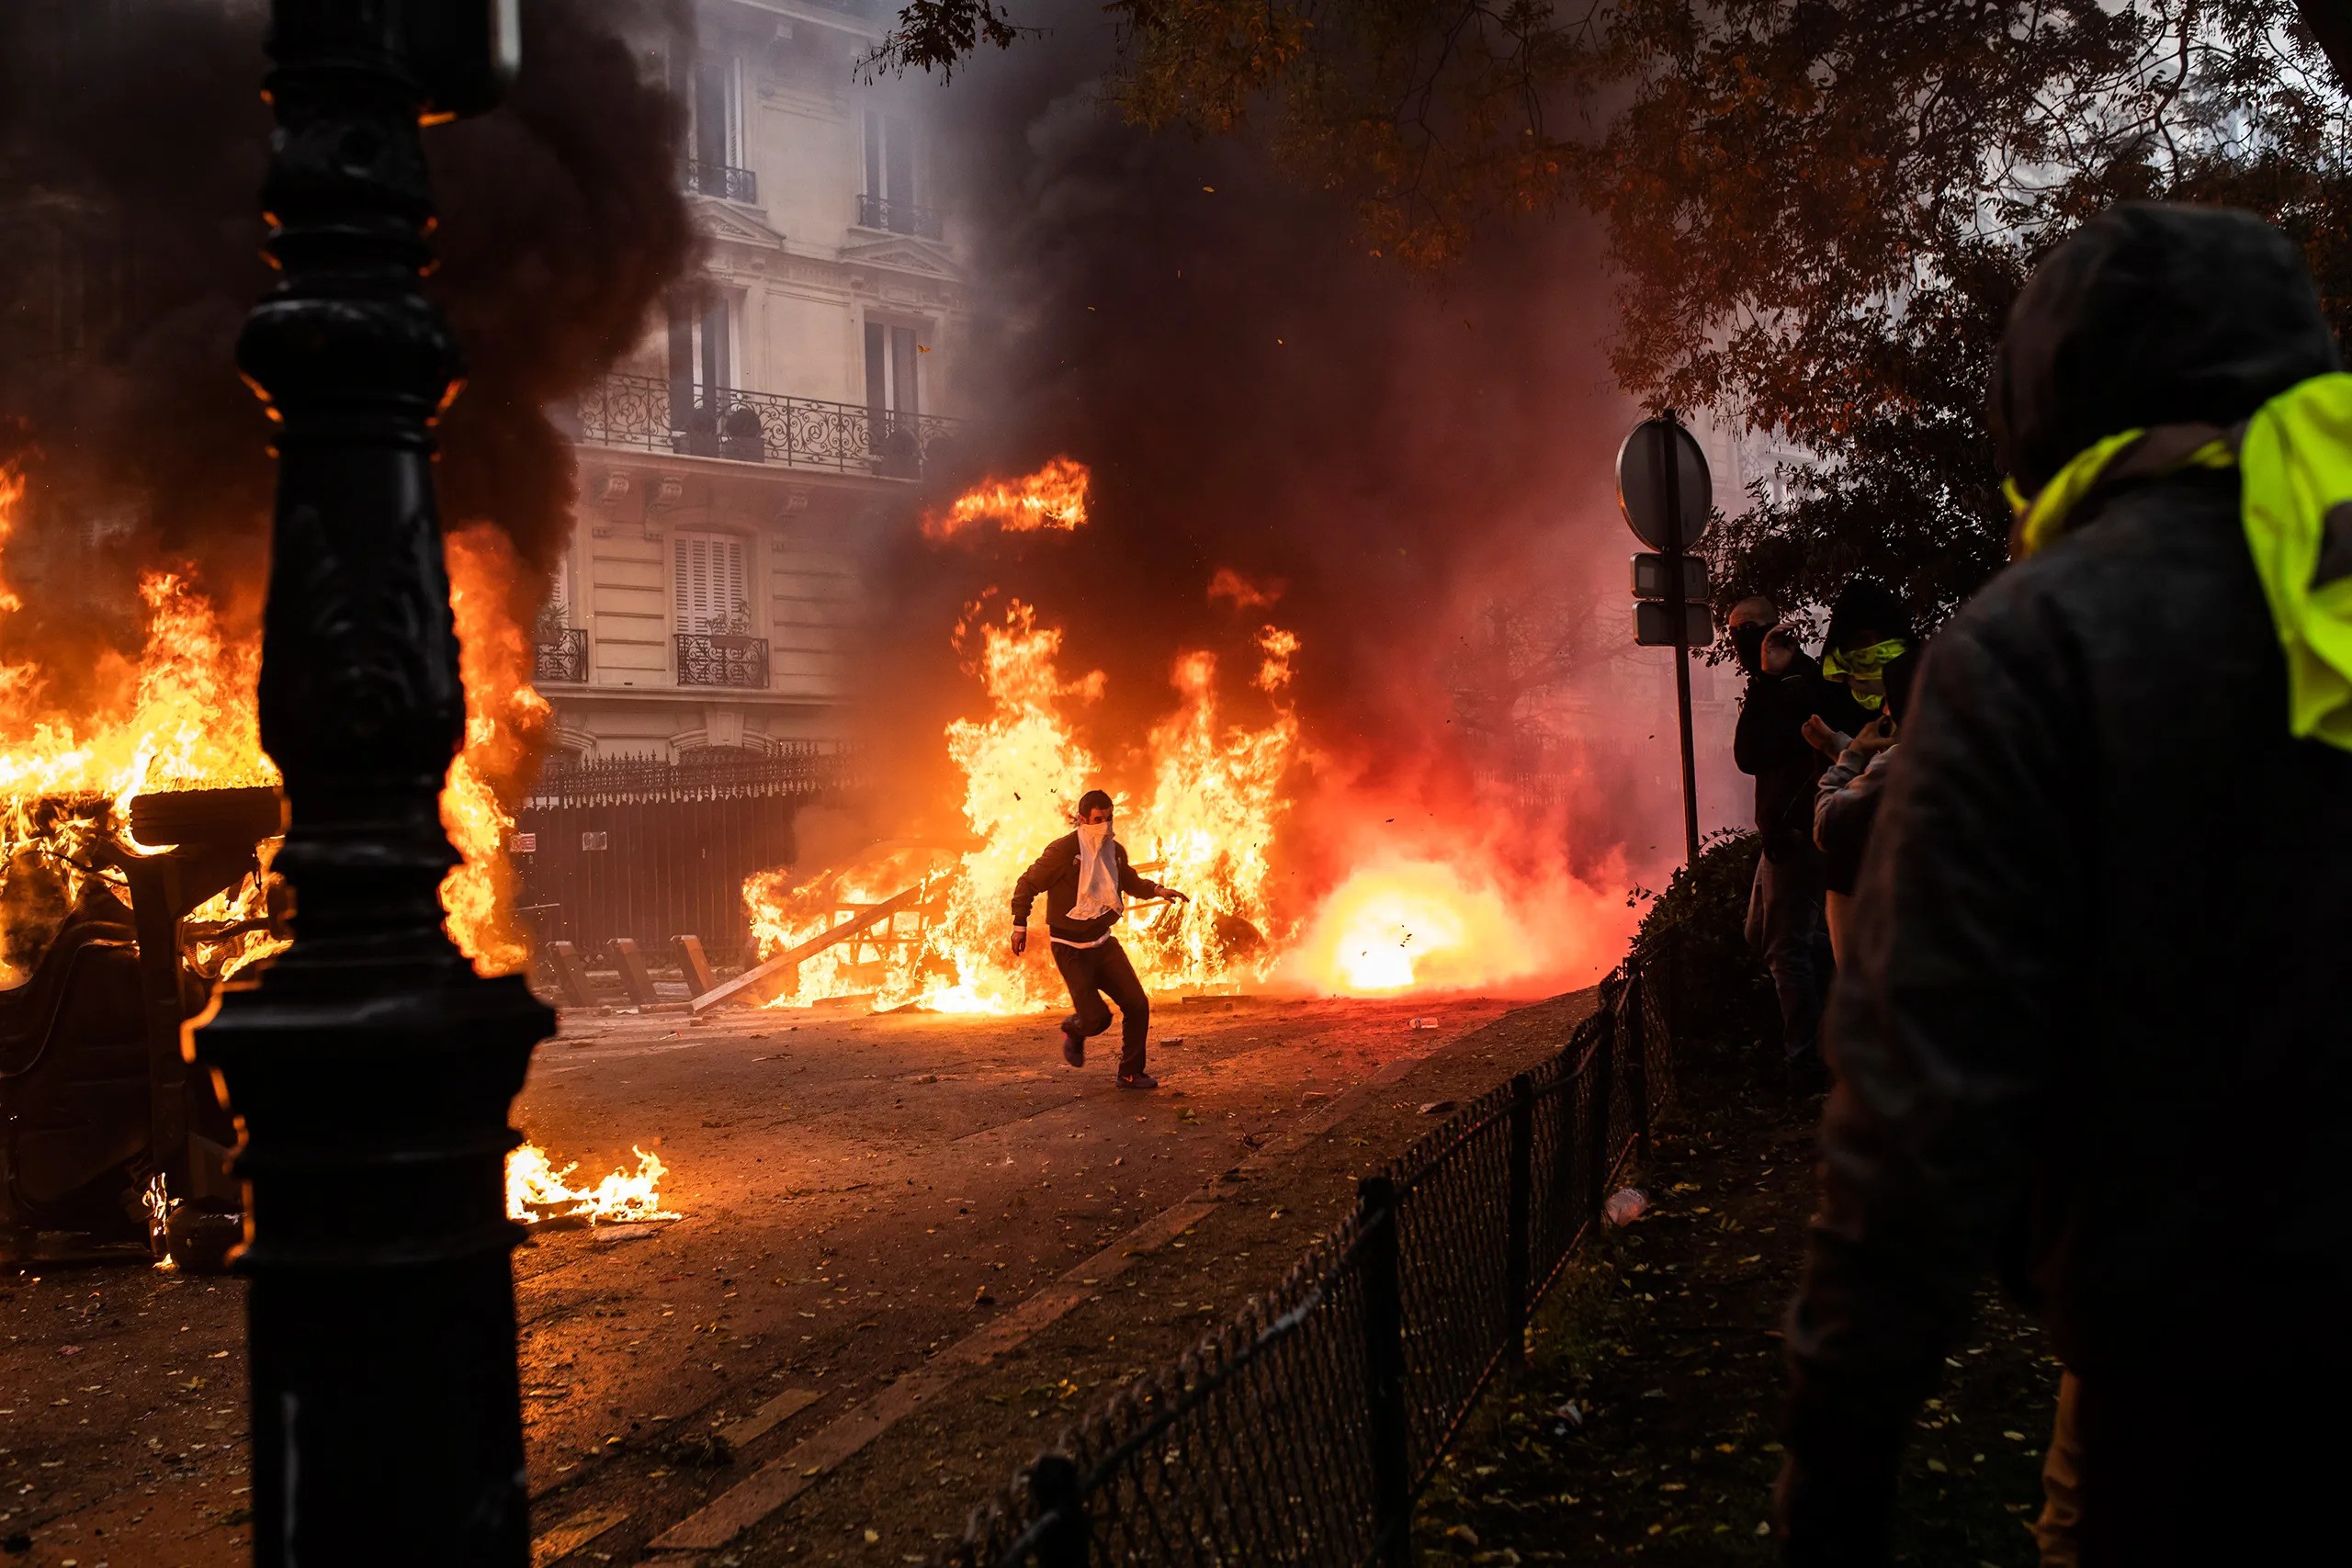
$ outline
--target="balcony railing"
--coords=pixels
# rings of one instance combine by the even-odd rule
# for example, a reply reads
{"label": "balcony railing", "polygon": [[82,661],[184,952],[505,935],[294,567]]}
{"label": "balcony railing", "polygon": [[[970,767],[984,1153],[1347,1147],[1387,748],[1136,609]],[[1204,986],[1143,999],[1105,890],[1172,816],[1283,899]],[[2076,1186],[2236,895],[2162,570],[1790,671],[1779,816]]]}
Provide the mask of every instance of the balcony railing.
{"label": "balcony railing", "polygon": [[696,399],[692,389],[652,377],[616,374],[605,378],[583,393],[578,405],[579,439],[591,444],[907,479],[920,479],[957,434],[961,422],[933,416],[906,415],[854,404],[725,389]]}
{"label": "balcony railing", "polygon": [[587,678],[587,635],[584,628],[560,628],[552,635],[542,633],[535,643],[535,681],[539,683],[555,682],[584,683]]}
{"label": "balcony railing", "polygon": [[763,689],[769,686],[768,642],[765,638],[741,635],[708,633],[676,633],[674,638],[678,685]]}
{"label": "balcony railing", "polygon": [[868,195],[860,195],[860,223],[861,227],[939,240],[944,232],[941,214],[934,209]]}
{"label": "balcony railing", "polygon": [[758,198],[756,175],[750,169],[690,160],[684,164],[683,184],[688,193],[707,196],[748,205],[756,205]]}

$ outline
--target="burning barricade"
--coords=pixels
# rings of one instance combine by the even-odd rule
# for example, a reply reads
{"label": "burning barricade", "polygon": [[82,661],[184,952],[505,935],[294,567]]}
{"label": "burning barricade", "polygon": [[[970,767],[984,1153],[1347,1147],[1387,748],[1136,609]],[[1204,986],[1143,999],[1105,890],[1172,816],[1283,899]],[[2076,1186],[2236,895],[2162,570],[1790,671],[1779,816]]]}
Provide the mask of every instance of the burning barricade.
{"label": "burning barricade", "polygon": [[[256,704],[258,629],[232,632],[187,572],[149,570],[140,581],[143,639],[135,656],[62,682],[39,660],[0,661],[0,1250],[31,1253],[41,1232],[70,1232],[82,1242],[140,1244],[187,1266],[216,1267],[238,1237],[240,1192],[227,1168],[238,1134],[209,1076],[189,1066],[183,1031],[209,1010],[215,990],[287,946],[289,899],[269,868],[285,825],[277,773],[261,748]],[[444,817],[463,858],[442,889],[452,937],[488,973],[518,965],[526,954],[503,927],[501,838],[510,825],[491,785],[527,761],[528,648],[507,623],[513,569],[502,548],[459,534],[449,542],[454,600],[468,659],[468,745],[444,795]],[[5,546],[25,489],[20,477],[0,468],[0,546]],[[0,626],[23,604],[0,579]]]}

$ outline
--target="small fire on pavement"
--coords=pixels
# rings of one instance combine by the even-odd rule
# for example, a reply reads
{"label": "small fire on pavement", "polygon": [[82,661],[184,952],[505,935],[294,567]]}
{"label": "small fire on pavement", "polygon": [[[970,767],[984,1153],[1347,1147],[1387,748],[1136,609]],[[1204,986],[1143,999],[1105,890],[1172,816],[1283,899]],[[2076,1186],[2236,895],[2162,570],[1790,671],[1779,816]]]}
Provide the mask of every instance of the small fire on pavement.
{"label": "small fire on pavement", "polygon": [[542,1147],[528,1142],[509,1153],[505,1168],[507,1217],[528,1225],[564,1220],[594,1224],[673,1221],[684,1216],[663,1207],[658,1185],[669,1169],[655,1154],[632,1145],[639,1164],[634,1174],[616,1168],[594,1186],[571,1186],[571,1179],[579,1167],[576,1161],[557,1168]]}

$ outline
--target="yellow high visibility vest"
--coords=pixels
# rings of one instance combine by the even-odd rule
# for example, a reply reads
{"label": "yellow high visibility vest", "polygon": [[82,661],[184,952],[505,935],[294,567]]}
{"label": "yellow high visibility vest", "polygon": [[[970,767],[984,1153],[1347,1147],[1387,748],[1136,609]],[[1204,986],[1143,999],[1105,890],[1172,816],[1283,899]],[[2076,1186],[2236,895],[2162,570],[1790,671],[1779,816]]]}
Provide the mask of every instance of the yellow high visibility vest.
{"label": "yellow high visibility vest", "polygon": [[[2240,468],[2243,526],[2288,664],[2290,733],[2352,751],[2352,374],[2335,373],[2305,380],[2260,406],[2240,433],[2205,443],[2165,470]],[[2068,516],[2109,467],[2148,433],[2132,429],[2106,437],[2074,457],[2033,498],[2024,497],[2012,479],[2003,487],[2018,513],[2020,554],[2029,556],[2063,534]],[[2339,506],[2346,509],[2331,536],[2330,516]]]}

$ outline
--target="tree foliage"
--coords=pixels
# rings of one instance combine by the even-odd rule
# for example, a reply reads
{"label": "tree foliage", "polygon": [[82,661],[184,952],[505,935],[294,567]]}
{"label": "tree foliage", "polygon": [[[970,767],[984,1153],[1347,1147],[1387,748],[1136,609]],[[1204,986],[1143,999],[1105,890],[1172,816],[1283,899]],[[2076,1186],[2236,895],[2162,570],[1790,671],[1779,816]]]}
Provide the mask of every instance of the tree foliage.
{"label": "tree foliage", "polygon": [[1871,570],[1900,588],[1923,623],[1940,619],[2003,559],[2008,519],[1983,415],[1985,378],[2007,309],[2036,255],[2088,214],[2121,198],[2186,199],[2251,206],[2302,238],[2334,308],[2342,304],[2345,105],[2338,78],[2286,0],[1626,0],[1609,42],[1612,73],[1634,90],[1579,167],[1582,194],[1607,224],[1623,283],[1615,367],[1625,387],[1657,404],[1713,408],[1784,435],[1817,456],[1787,502],[1763,501],[1721,533],[1713,549],[1724,604],[1751,592],[1818,604],[1856,570]]}

